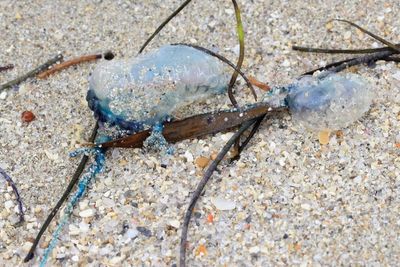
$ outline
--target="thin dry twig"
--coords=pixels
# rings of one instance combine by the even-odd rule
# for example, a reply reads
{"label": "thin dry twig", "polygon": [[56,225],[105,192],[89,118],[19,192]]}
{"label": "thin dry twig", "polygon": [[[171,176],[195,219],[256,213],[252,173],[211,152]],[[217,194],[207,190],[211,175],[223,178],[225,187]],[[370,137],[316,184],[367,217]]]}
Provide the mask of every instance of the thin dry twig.
{"label": "thin dry twig", "polygon": [[43,64],[34,69],[19,77],[15,79],[0,86],[0,92],[4,90],[19,84],[20,83],[26,80],[35,76],[39,73],[47,69],[51,66],[55,64],[57,62],[62,60],[63,58],[62,54],[58,54]]}
{"label": "thin dry twig", "polygon": [[321,71],[325,70],[333,72],[338,72],[343,70],[352,66],[374,62],[378,60],[386,60],[387,58],[392,59],[390,56],[397,53],[396,51],[390,50],[385,50],[387,51],[383,51],[365,55],[364,56],[356,57],[340,61],[331,63],[323,67],[318,68],[307,72],[302,74],[303,75],[310,75],[317,71]]}
{"label": "thin dry twig", "polygon": [[13,69],[14,67],[14,65],[12,64],[7,64],[9,65],[1,66],[0,67],[0,72],[1,72]]}
{"label": "thin dry twig", "polygon": [[[241,19],[240,9],[236,1],[237,0],[232,0],[233,5],[234,7],[236,20],[237,22],[237,30],[238,38],[240,49],[239,57],[236,66],[237,69],[240,69],[243,63],[244,59],[244,51],[245,47],[244,40],[244,32],[243,25]],[[233,87],[237,79],[239,73],[236,71],[232,74],[228,87],[228,95],[231,102],[237,109],[238,105],[238,104],[233,94]],[[255,100],[257,100],[256,94],[255,96]]]}
{"label": "thin dry twig", "polygon": [[189,225],[192,213],[195,205],[200,196],[204,189],[204,188],[219,164],[228,152],[232,146],[248,128],[255,123],[255,119],[244,123],[243,123],[239,130],[232,136],[220,151],[216,158],[210,165],[206,171],[202,179],[199,183],[191,198],[189,206],[185,213],[180,242],[180,256],[179,263],[180,267],[186,267],[186,243]]}
{"label": "thin dry twig", "polygon": [[53,74],[57,72],[72,66],[75,65],[96,60],[101,58],[104,56],[101,54],[95,54],[91,55],[86,55],[82,56],[66,61],[63,62],[53,66],[52,68],[42,72],[37,75],[37,78],[42,79],[44,79]]}
{"label": "thin dry twig", "polygon": [[355,27],[360,30],[364,33],[381,42],[399,53],[400,53],[400,47],[399,47],[392,43],[377,35],[354,23],[350,21],[342,19],[333,19],[340,22],[344,22],[349,24],[354,27]]}
{"label": "thin dry twig", "polygon": [[[299,46],[292,46],[292,50],[302,52],[316,53],[337,54],[365,54],[379,52],[384,51],[388,51],[393,50],[389,47],[387,47],[360,49],[331,49],[307,47]],[[396,45],[400,45],[400,44],[396,44]]]}
{"label": "thin dry twig", "polygon": [[19,214],[19,223],[22,223],[24,220],[24,215],[22,201],[15,183],[9,175],[0,167],[0,176],[3,176],[4,178],[9,184],[11,186],[16,197],[16,200],[18,204]]}

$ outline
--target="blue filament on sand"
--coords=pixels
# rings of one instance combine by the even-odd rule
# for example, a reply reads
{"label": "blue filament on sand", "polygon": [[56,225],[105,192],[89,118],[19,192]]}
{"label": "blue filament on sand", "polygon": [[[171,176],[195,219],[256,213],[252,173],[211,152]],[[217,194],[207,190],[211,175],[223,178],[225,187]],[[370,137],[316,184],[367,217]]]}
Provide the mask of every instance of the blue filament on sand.
{"label": "blue filament on sand", "polygon": [[49,256],[52,251],[58,242],[58,238],[64,226],[68,221],[73,211],[73,208],[82,197],[86,191],[89,183],[104,169],[105,161],[105,150],[98,148],[92,148],[88,149],[84,148],[85,149],[80,149],[69,154],[73,157],[83,153],[88,153],[94,155],[94,162],[90,165],[88,170],[81,179],[78,184],[78,188],[74,195],[70,199],[69,203],[67,204],[62,217],[55,231],[52,236],[52,239],[48,247],[45,251],[42,259],[40,263],[41,267],[45,266]]}

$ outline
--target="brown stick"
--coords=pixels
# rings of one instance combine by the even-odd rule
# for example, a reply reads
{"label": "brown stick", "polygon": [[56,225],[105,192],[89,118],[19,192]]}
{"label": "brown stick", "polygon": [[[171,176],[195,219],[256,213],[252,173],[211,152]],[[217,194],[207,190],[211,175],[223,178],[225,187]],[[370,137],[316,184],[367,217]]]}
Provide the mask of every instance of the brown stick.
{"label": "brown stick", "polygon": [[96,60],[102,58],[102,54],[96,54],[94,55],[87,55],[72,59],[53,66],[51,69],[45,71],[38,74],[36,78],[43,79],[44,79],[53,74],[56,72],[60,71],[69,67],[75,65],[82,63]]}
{"label": "brown stick", "polygon": [[0,72],[6,71],[14,68],[14,65],[12,64],[7,64],[9,65],[1,66],[0,67]]}
{"label": "brown stick", "polygon": [[[279,112],[287,109],[285,108],[279,108],[273,109],[261,103],[260,105],[255,106],[239,111],[223,111],[215,113],[209,113],[193,116],[182,120],[165,123],[164,126],[163,135],[168,142],[174,143],[183,140],[228,130],[245,122],[265,115],[266,113]],[[133,148],[139,148],[143,146],[143,142],[151,134],[151,130],[145,130],[138,133],[125,137],[100,144],[97,146],[104,148],[116,147]]]}

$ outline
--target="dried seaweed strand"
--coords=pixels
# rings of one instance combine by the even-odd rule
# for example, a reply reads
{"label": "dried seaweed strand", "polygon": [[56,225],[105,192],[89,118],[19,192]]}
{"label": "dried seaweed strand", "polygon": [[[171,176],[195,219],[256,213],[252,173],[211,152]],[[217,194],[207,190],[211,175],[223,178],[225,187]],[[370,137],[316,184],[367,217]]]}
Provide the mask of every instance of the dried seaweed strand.
{"label": "dried seaweed strand", "polygon": [[42,72],[37,75],[37,78],[42,79],[44,79],[53,74],[56,72],[60,71],[69,67],[75,65],[96,60],[102,58],[102,54],[96,54],[92,55],[88,55],[82,56],[66,61],[63,62],[53,66],[52,68]]}
{"label": "dried seaweed strand", "polygon": [[62,54],[58,54],[58,55],[52,58],[43,64],[34,69],[19,77],[15,79],[0,86],[0,92],[4,90],[19,84],[20,83],[28,79],[29,78],[36,76],[36,75],[44,70],[45,70],[57,62],[62,60],[63,58]]}
{"label": "dried seaweed strand", "polygon": [[9,65],[1,66],[0,67],[0,72],[1,72],[13,69],[14,67],[14,65],[12,64],[7,64]]}
{"label": "dried seaweed strand", "polygon": [[[42,236],[55,216],[62,205],[66,200],[74,187],[79,180],[79,178],[81,175],[89,158],[87,155],[84,155],[81,160],[74,174],[73,175],[71,180],[67,187],[62,196],[59,200],[46,219],[35,239],[29,251],[24,260],[24,262],[30,261],[34,256],[34,252]],[[97,134],[98,126],[98,122],[96,122],[95,126],[89,139],[90,142],[94,142]]]}
{"label": "dried seaweed strand", "polygon": [[19,216],[19,222],[17,223],[21,223],[24,221],[24,217],[23,206],[22,201],[15,183],[9,175],[0,167],[0,176],[3,176],[4,178],[9,184],[11,186],[16,198],[17,204],[18,202]]}
{"label": "dried seaweed strand", "polygon": [[232,146],[248,128],[255,123],[255,119],[244,123],[242,125],[236,133],[231,137],[220,151],[216,158],[210,165],[206,171],[202,179],[198,184],[196,190],[193,192],[188,208],[185,213],[180,242],[180,252],[179,267],[186,267],[186,243],[189,225],[192,213],[195,206],[198,200],[202,193],[204,188],[219,164],[228,152]]}
{"label": "dried seaweed strand", "polygon": [[[236,0],[232,0],[233,5],[234,5],[236,21],[237,21],[237,31],[240,48],[240,52],[236,67],[240,69],[243,63],[244,57],[244,34],[243,25],[241,19],[240,10]],[[237,79],[239,73],[236,70],[232,75],[229,83],[228,90],[228,95],[232,104],[237,108],[238,104],[233,94],[232,90],[235,83]],[[256,95],[255,98],[257,100]]]}

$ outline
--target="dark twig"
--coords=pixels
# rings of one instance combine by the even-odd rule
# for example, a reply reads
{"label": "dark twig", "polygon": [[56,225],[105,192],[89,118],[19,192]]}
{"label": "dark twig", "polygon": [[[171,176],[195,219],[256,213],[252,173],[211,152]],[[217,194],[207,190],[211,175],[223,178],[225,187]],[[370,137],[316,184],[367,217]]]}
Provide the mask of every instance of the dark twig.
{"label": "dark twig", "polygon": [[240,143],[240,138],[237,139],[235,143],[235,147],[237,150],[237,154],[229,161],[232,162],[233,162],[240,159],[240,155],[241,153],[250,141],[252,139],[259,128],[262,122],[266,116],[266,114],[263,114],[261,117],[257,118],[250,133],[242,143]]}
{"label": "dark twig", "polygon": [[245,131],[255,123],[255,119],[244,123],[242,125],[236,133],[231,137],[220,151],[216,158],[210,165],[206,171],[202,179],[197,186],[196,190],[193,193],[188,208],[185,213],[180,242],[180,267],[185,267],[186,251],[186,243],[189,225],[192,213],[196,203],[200,196],[204,188],[219,164],[235,142],[242,134]]}
{"label": "dark twig", "polygon": [[359,57],[356,57],[336,62],[331,63],[323,67],[304,73],[303,75],[309,75],[317,71],[321,71],[326,70],[334,72],[338,72],[352,66],[373,62],[380,60],[393,61],[397,62],[400,60],[396,57],[390,57],[394,54],[400,53],[400,47],[398,47],[398,44],[394,44],[372,33],[358,25],[350,21],[346,20],[338,19],[334,19],[337,21],[344,22],[349,24],[357,28],[368,35],[388,46],[388,47],[379,48],[373,49],[365,49],[351,50],[347,49],[343,50],[330,49],[312,48],[294,46],[293,49],[299,51],[306,52],[329,53],[368,53],[370,54]]}
{"label": "dark twig", "polygon": [[[297,46],[292,46],[292,50],[302,52],[317,53],[338,54],[365,54],[379,52],[384,51],[388,51],[393,50],[393,49],[389,47],[385,47],[366,49],[330,49],[316,48]],[[399,45],[400,45],[400,44],[396,44]]]}
{"label": "dark twig", "polygon": [[305,73],[302,75],[308,75],[312,74],[317,71],[321,71],[325,70],[334,72],[338,72],[343,70],[349,67],[372,62],[379,60],[383,60],[388,57],[396,53],[397,52],[390,50],[392,51],[383,51],[365,55],[364,56],[352,58],[336,62],[331,63],[323,67],[315,69],[311,71]]}
{"label": "dark twig", "polygon": [[186,0],[183,4],[178,7],[166,20],[161,23],[161,24],[155,31],[145,42],[142,46],[139,51],[139,54],[142,53],[145,48],[151,41],[169,22],[171,20],[183,9],[192,1],[190,0]]}
{"label": "dark twig", "polygon": [[262,115],[264,116],[258,118],[254,124],[254,125],[251,131],[244,141],[241,143],[238,149],[238,156],[240,156],[240,154],[244,149],[253,137],[258,130],[261,125],[261,123],[264,119],[266,116],[266,114]]}
{"label": "dark twig", "polygon": [[336,21],[343,22],[347,23],[357,28],[363,32],[386,45],[392,49],[400,53],[400,47],[398,47],[394,44],[390,42],[379,36],[372,33],[360,26],[350,21],[342,19],[335,19]]}
{"label": "dark twig", "polygon": [[[81,161],[76,170],[71,180],[63,194],[51,212],[46,219],[34,241],[29,251],[24,260],[24,262],[28,262],[33,258],[35,250],[42,236],[62,205],[68,197],[73,188],[76,184],[78,182],[79,178],[82,173],[89,158],[87,155],[84,155],[81,160]],[[97,134],[98,126],[98,121],[96,124],[89,139],[90,142],[94,142],[95,138]]]}
{"label": "dark twig", "polygon": [[0,92],[6,89],[14,86],[28,79],[29,78],[36,76],[39,73],[45,70],[52,65],[59,61],[63,59],[63,55],[59,54],[58,55],[41,65],[25,74],[15,79],[0,86]]}
{"label": "dark twig", "polygon": [[0,167],[0,175],[4,177],[4,178],[9,184],[11,186],[16,197],[16,200],[18,204],[19,214],[19,223],[21,223],[24,221],[24,217],[23,206],[22,201],[15,183],[14,182],[10,176]]}
{"label": "dark twig", "polygon": [[247,85],[250,89],[256,100],[257,98],[257,94],[256,96],[255,90],[252,84],[247,76],[236,66],[233,63],[223,56],[208,49],[203,47],[191,44],[181,43],[177,43],[179,44],[172,44],[175,45],[183,45],[191,47],[206,53],[212,56],[217,58],[228,65],[241,75],[241,76],[245,81]]}
{"label": "dark twig", "polygon": [[12,64],[7,64],[9,65],[1,66],[0,67],[0,72],[1,72],[13,69],[14,67],[14,65]]}
{"label": "dark twig", "polygon": [[393,56],[389,56],[385,58],[383,58],[381,59],[385,61],[400,62],[400,57]]}

